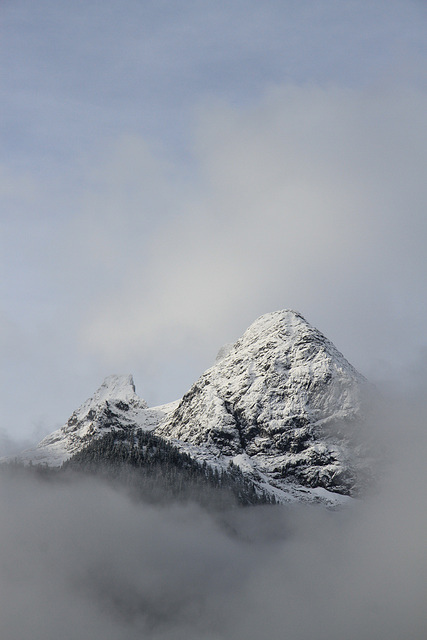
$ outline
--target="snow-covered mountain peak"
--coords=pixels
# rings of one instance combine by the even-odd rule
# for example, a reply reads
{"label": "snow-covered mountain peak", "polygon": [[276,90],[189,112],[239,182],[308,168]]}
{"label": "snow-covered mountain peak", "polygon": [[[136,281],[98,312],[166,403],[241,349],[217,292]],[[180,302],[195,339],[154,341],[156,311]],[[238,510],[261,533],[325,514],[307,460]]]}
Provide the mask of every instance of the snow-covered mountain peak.
{"label": "snow-covered mountain peak", "polygon": [[304,335],[308,337],[310,333],[320,333],[310,325],[298,312],[291,310],[282,310],[264,314],[254,321],[238,340],[234,343],[224,345],[219,351],[214,366],[227,358],[234,359],[237,354],[246,358],[256,358],[263,353],[270,353],[274,350],[281,347],[292,348],[295,342]]}
{"label": "snow-covered mountain peak", "polygon": [[206,448],[218,459],[244,459],[271,479],[276,478],[278,487],[292,479],[309,487],[320,487],[343,493],[352,493],[358,485],[356,451],[352,442],[357,439],[358,423],[363,422],[362,399],[365,380],[323,334],[313,327],[296,311],[284,310],[267,314],[257,319],[231,348],[227,348],[213,366],[204,373],[183,398],[178,407],[157,430],[160,435],[180,442],[182,446]]}
{"label": "snow-covered mountain peak", "polygon": [[261,315],[252,323],[244,333],[242,337],[250,334],[259,335],[266,331],[279,331],[283,330],[287,332],[292,332],[297,327],[301,325],[308,325],[308,323],[300,313],[291,309],[283,309]]}
{"label": "snow-covered mountain peak", "polygon": [[65,425],[42,440],[35,449],[25,451],[18,457],[25,462],[45,463],[51,466],[57,466],[78,451],[92,440],[101,436],[111,430],[123,430],[137,428],[152,430],[168,413],[176,407],[176,403],[150,409],[145,401],[136,394],[134,381],[132,375],[109,375],[96,392],[76,410],[72,414]]}
{"label": "snow-covered mountain peak", "polygon": [[115,402],[114,401],[129,403],[132,402],[144,403],[136,393],[133,375],[110,375],[104,379],[103,383],[90,399],[88,402],[92,404],[100,404],[107,401]]}
{"label": "snow-covered mountain peak", "polygon": [[68,426],[74,429],[74,425],[83,421],[93,422],[94,419],[104,414],[116,413],[130,415],[134,412],[148,407],[147,403],[136,394],[134,381],[132,375],[110,375],[104,379],[102,384],[89,399],[84,402],[72,415],[68,421]]}
{"label": "snow-covered mountain peak", "polygon": [[330,341],[319,331],[307,322],[301,314],[293,310],[286,309],[265,314],[253,322],[238,341],[229,347],[225,357],[235,357],[237,353],[243,356],[251,358],[260,358],[270,357],[275,352],[292,354],[292,358],[295,363],[299,361],[305,364],[311,361],[322,359],[325,353],[336,361],[341,363],[343,367],[351,370],[353,374],[362,378]]}
{"label": "snow-covered mountain peak", "polygon": [[36,448],[20,455],[21,460],[57,466],[97,438],[110,431],[154,430],[155,434],[175,444],[195,459],[226,470],[231,462],[248,475],[259,489],[271,492],[281,501],[294,500],[322,501],[333,505],[349,495],[355,495],[364,487],[371,472],[372,460],[368,457],[363,435],[367,425],[364,417],[363,400],[367,382],[324,335],[308,323],[301,314],[289,309],[266,314],[257,319],[234,344],[227,344],[220,351],[214,365],[199,378],[180,401],[151,409],[136,393],[132,375],[110,375],[92,396],[75,411],[64,426],[44,439]]}

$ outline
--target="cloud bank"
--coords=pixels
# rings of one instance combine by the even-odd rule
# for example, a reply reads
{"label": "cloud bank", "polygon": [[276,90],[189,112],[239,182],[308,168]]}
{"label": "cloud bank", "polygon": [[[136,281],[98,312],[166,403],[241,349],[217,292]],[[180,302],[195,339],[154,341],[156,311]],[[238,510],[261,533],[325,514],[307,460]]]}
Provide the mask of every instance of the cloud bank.
{"label": "cloud bank", "polygon": [[427,569],[425,553],[426,508],[424,459],[427,448],[425,428],[426,400],[415,393],[391,397],[378,412],[376,429],[387,445],[388,465],[380,485],[369,498],[339,512],[321,509],[264,507],[212,514],[192,504],[158,507],[133,502],[122,492],[86,479],[56,483],[12,475],[3,477],[0,487],[1,535],[0,562],[0,635],[11,640],[29,637],[35,640],[58,637],[106,639],[119,637],[164,640],[240,638],[279,637],[302,640],[315,636],[322,640],[420,639],[426,629],[425,592]]}
{"label": "cloud bank", "polygon": [[[87,349],[97,352],[112,362],[127,361],[131,353],[141,359],[184,352],[192,339],[206,355],[213,343],[236,337],[262,312],[290,306],[300,310],[344,349],[349,359],[362,368],[374,367],[382,359],[394,359],[396,365],[413,355],[423,337],[425,259],[422,242],[427,230],[424,209],[427,196],[421,168],[427,160],[424,118],[427,100],[423,92],[376,91],[294,86],[272,90],[256,108],[243,110],[224,105],[201,110],[193,149],[197,174],[185,186],[160,170],[152,181],[147,168],[147,155],[133,154],[135,185],[138,189],[138,211],[127,203],[120,207],[120,198],[132,191],[122,175],[130,176],[123,161],[112,179],[113,163],[104,174],[104,181],[117,180],[116,202],[105,188],[94,206],[85,206],[80,225],[85,226],[84,242],[93,245],[91,271],[105,260],[105,272],[113,273],[108,290],[95,296],[86,316],[81,335]],[[144,197],[146,176],[158,194],[166,193],[177,205],[165,204],[160,226],[143,231],[144,217],[152,205]],[[127,139],[115,153],[129,157],[132,141]],[[96,253],[103,241],[102,256]],[[130,241],[132,225],[136,232]]]}

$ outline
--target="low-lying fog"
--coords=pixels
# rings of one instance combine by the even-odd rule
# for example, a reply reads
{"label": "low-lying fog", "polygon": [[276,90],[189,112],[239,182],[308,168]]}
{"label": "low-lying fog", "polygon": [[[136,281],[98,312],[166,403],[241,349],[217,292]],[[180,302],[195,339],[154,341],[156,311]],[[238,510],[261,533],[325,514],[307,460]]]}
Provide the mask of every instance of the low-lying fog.
{"label": "low-lying fog", "polygon": [[80,478],[73,483],[44,481],[31,474],[6,474],[0,481],[0,637],[5,640],[83,640],[147,639],[152,640],[252,640],[283,638],[287,640],[421,640],[427,632],[427,593],[426,402],[408,393],[406,399],[394,397],[376,419],[388,459],[381,484],[365,501],[354,501],[350,507],[337,512],[315,507],[260,507],[213,515],[193,504],[156,507],[134,502],[123,493],[96,481]]}

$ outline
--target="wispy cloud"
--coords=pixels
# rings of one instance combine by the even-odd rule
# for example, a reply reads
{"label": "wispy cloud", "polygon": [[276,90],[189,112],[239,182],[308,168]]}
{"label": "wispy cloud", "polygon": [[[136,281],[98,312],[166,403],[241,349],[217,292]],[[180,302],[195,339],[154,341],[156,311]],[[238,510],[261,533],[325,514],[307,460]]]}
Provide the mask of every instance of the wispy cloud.
{"label": "wispy cloud", "polygon": [[[168,206],[160,224],[143,231],[144,213],[151,204],[144,205],[144,186],[131,206],[127,178],[117,190],[113,208],[109,197],[101,195],[94,206],[84,208],[81,225],[90,220],[94,229],[85,231],[83,243],[93,243],[95,257],[99,240],[111,245],[104,255],[106,272],[113,272],[110,289],[93,298],[83,331],[88,349],[96,349],[111,361],[137,352],[142,359],[154,352],[162,358],[162,344],[168,356],[188,337],[205,342],[206,352],[223,339],[236,337],[259,313],[291,305],[305,312],[309,320],[316,322],[364,367],[375,366],[373,360],[411,358],[421,339],[425,266],[422,240],[426,233],[424,211],[427,194],[420,169],[425,163],[425,94],[419,91],[403,97],[391,90],[381,92],[309,87],[278,88],[254,109],[243,111],[226,105],[201,113],[195,147],[196,176],[183,185],[168,179],[166,172],[158,172],[150,187],[174,200],[174,189],[180,189],[176,208]],[[142,175],[150,175],[145,154],[132,156]],[[124,233],[129,242],[122,242],[120,229],[129,229],[134,223],[136,234]],[[410,303],[416,313],[406,313]],[[127,206],[119,206],[121,197]]]}

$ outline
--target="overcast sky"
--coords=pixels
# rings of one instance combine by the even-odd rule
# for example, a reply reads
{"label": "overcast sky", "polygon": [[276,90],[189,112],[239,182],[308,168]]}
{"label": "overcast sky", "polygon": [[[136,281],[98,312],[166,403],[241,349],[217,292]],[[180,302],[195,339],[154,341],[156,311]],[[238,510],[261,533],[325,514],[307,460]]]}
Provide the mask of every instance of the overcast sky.
{"label": "overcast sky", "polygon": [[427,366],[426,292],[427,180],[427,4],[421,0],[229,0],[225,1],[55,0],[4,0],[0,5],[1,26],[0,301],[1,432],[5,449],[8,439],[30,439],[58,428],[110,373],[134,373],[138,392],[151,406],[180,397],[213,361],[222,343],[234,341],[260,314],[283,308],[295,308],[326,335],[363,374],[374,380],[401,378]]}

